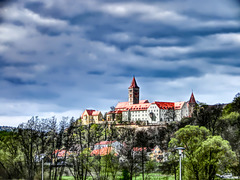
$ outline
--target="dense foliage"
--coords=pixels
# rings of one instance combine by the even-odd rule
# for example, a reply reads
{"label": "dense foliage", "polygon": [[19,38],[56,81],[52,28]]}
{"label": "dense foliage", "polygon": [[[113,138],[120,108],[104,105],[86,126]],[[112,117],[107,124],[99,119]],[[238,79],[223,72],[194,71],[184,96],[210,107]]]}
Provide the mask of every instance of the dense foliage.
{"label": "dense foliage", "polygon": [[216,173],[221,173],[221,169],[229,168],[231,164],[235,162],[235,153],[232,151],[228,141],[224,140],[219,136],[212,136],[209,130],[204,127],[192,126],[189,125],[176,132],[175,137],[170,142],[170,147],[179,147],[177,146],[185,147],[183,166],[185,167],[184,178],[185,179],[193,180],[191,179],[202,180],[200,179],[213,180],[215,177]]}

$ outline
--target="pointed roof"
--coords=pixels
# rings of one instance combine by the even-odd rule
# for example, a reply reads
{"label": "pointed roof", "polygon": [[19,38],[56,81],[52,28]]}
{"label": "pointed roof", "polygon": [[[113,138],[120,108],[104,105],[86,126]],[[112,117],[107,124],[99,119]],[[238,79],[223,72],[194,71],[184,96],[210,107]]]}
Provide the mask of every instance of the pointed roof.
{"label": "pointed roof", "polygon": [[134,76],[131,84],[129,88],[139,88],[137,85],[135,78]]}
{"label": "pointed roof", "polygon": [[195,98],[193,92],[192,92],[189,102],[190,103],[195,104],[196,103]]}
{"label": "pointed roof", "polygon": [[88,114],[88,115],[92,115],[92,113],[96,110],[90,110],[86,109],[86,110]]}

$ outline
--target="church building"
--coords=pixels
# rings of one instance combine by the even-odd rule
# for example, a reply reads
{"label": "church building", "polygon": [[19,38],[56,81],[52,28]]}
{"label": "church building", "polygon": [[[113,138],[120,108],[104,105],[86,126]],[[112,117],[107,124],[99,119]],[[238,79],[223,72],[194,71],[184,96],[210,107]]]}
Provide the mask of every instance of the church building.
{"label": "church building", "polygon": [[139,89],[140,89],[137,84],[135,77],[133,77],[132,81],[128,89],[128,102],[119,102],[115,108],[115,111],[108,112],[107,119],[111,121],[115,120],[113,114],[120,115],[122,121],[135,122],[133,123],[140,122],[144,122],[147,124],[159,124],[172,121],[180,121],[182,118],[187,117],[191,117],[193,112],[194,107],[196,103],[193,93],[192,94],[190,100],[187,102],[184,101],[180,102],[161,102],[157,101],[150,104],[148,100],[139,100]]}

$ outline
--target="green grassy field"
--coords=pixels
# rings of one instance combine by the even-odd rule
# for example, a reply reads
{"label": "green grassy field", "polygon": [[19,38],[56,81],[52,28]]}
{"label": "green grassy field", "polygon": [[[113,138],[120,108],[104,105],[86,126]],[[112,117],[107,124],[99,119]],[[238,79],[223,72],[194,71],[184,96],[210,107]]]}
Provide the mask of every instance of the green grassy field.
{"label": "green grassy field", "polygon": [[[152,173],[147,176],[145,176],[145,179],[148,180],[175,180],[174,176],[172,176],[162,175],[158,173]],[[74,180],[74,177],[72,176],[64,176],[63,175],[62,180]],[[142,176],[140,175],[136,177],[136,180],[142,180]],[[120,180],[121,178],[121,176],[119,176],[115,179]],[[86,179],[91,180],[93,179],[90,177]],[[216,180],[220,180],[220,178],[216,178]],[[133,177],[133,180],[135,180],[135,177]],[[230,180],[232,179],[227,179]]]}
{"label": "green grassy field", "polygon": [[[174,180],[174,176],[169,176],[161,175],[158,173],[152,173],[147,176],[145,176],[145,179],[148,180]],[[74,180],[74,177],[72,176],[63,176],[62,179],[65,180]],[[142,176],[140,175],[136,177],[136,180],[142,180]],[[121,176],[118,176],[117,179],[120,180],[121,178]],[[90,180],[93,178],[89,177],[88,180]],[[135,180],[135,176],[133,179]]]}

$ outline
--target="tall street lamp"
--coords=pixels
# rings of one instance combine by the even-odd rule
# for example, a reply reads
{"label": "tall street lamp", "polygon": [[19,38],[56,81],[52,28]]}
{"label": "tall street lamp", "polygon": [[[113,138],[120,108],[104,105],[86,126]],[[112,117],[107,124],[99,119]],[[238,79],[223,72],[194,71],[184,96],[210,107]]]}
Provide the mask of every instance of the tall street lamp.
{"label": "tall street lamp", "polygon": [[45,154],[40,154],[40,155],[42,162],[42,180],[45,178],[43,178],[44,176],[44,160]]}
{"label": "tall street lamp", "polygon": [[185,148],[183,147],[177,147],[176,150],[179,150],[179,172],[180,170],[179,176],[179,180],[181,180],[181,163],[182,153]]}

